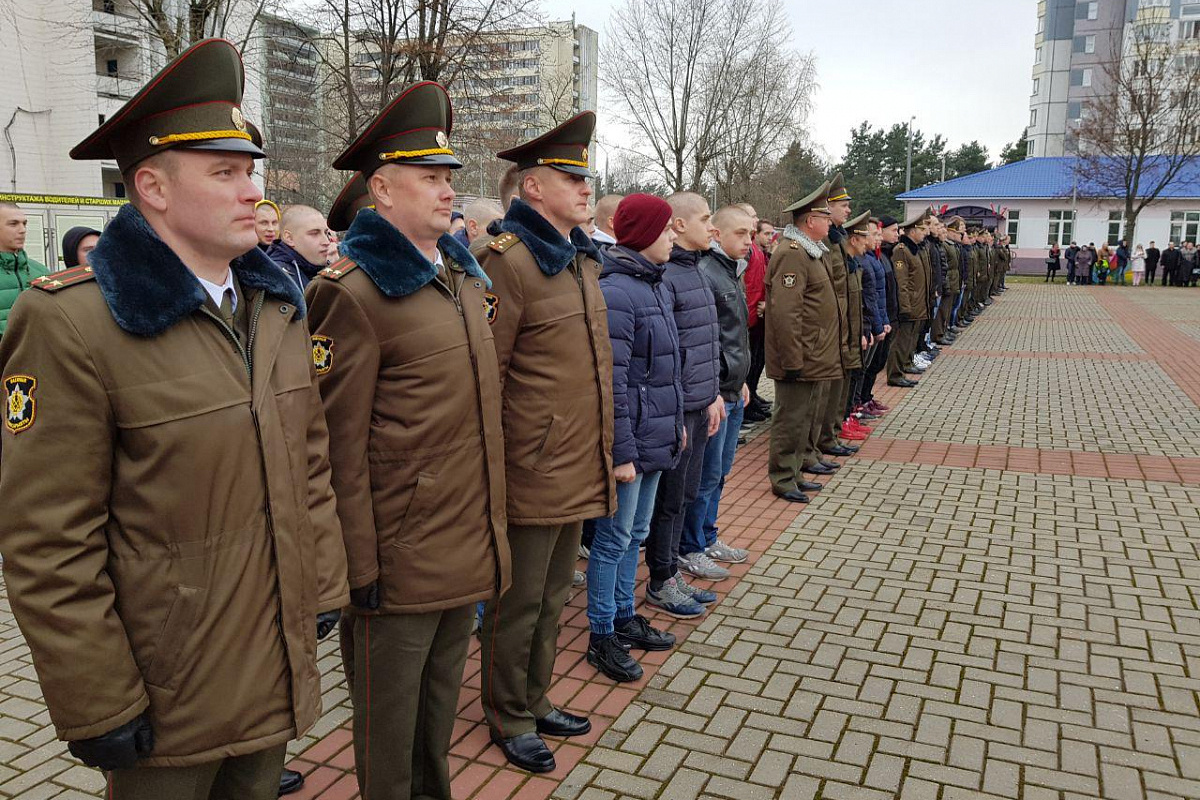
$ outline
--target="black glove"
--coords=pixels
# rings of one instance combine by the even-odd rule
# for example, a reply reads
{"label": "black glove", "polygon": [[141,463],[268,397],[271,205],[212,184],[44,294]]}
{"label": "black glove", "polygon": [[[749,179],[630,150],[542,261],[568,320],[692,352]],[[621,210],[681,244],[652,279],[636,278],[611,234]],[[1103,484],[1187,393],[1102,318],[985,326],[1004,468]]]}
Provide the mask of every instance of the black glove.
{"label": "black glove", "polygon": [[153,731],[146,713],[103,735],[88,739],[68,742],[68,751],[88,766],[106,771],[133,768],[139,758],[150,754],[154,745]]}
{"label": "black glove", "polygon": [[376,610],[379,606],[379,601],[378,582],[376,581],[366,586],[350,590],[350,598],[353,606],[369,610]]}
{"label": "black glove", "polygon": [[317,615],[317,639],[323,639],[330,633],[340,620],[341,614],[341,610],[335,610],[324,612]]}

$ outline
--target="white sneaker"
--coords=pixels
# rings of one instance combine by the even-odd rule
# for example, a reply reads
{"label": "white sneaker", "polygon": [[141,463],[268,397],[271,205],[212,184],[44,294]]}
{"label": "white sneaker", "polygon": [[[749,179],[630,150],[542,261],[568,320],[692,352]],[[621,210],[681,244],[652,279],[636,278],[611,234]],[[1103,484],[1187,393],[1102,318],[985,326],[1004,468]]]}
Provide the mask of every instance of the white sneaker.
{"label": "white sneaker", "polygon": [[719,539],[705,551],[709,557],[715,561],[730,563],[743,563],[748,559],[749,551],[744,549],[734,548],[726,544]]}
{"label": "white sneaker", "polygon": [[584,586],[586,583],[586,574],[580,571],[574,571],[572,582],[572,588],[578,588]]}
{"label": "white sneaker", "polygon": [[578,549],[578,558],[589,559],[590,555],[590,550],[587,546],[580,542]]}
{"label": "white sneaker", "polygon": [[728,570],[714,563],[710,556],[703,551],[685,555],[681,554],[678,559],[679,569],[697,578],[709,580],[722,580],[728,578],[731,574]]}

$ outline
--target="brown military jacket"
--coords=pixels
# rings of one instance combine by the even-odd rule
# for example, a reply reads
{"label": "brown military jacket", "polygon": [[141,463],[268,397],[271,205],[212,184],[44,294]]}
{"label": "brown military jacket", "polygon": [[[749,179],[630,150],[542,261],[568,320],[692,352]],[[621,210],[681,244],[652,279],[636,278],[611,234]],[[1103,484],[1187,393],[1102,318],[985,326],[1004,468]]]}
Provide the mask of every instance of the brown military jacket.
{"label": "brown military jacket", "polygon": [[925,291],[924,299],[926,307],[926,319],[931,317],[936,297],[936,292],[933,265],[933,256],[930,249],[935,244],[927,237],[919,252],[920,260],[922,266]]}
{"label": "brown military jacket", "polygon": [[835,243],[828,237],[822,242],[828,250],[824,257],[830,273],[837,301],[838,314],[837,323],[839,329],[840,355],[844,372],[852,369],[858,345],[850,346],[851,333],[850,316],[849,280],[844,247],[845,232],[843,231],[842,239]]}
{"label": "brown military jacket", "polygon": [[604,299],[599,286],[599,255],[582,230],[575,230],[569,242],[537,212],[521,200],[514,200],[502,225],[503,233],[474,247],[474,253],[493,282],[491,320],[503,398],[508,520],[513,525],[555,525],[613,515],[616,505],[612,458],[613,431],[612,358]]}
{"label": "brown military jacket", "polygon": [[379,582],[379,613],[419,613],[464,606],[508,589],[511,567],[506,534],[503,440],[499,380],[490,326],[487,279],[468,251],[449,235],[438,241],[445,266],[440,272],[402,234],[373,210],[358,212],[341,247],[344,258],[319,274],[306,289],[314,358],[331,436],[332,477],[347,550],[352,589]]}
{"label": "brown military jacket", "polygon": [[766,291],[765,330],[765,359],[767,376],[773,380],[804,381],[838,380],[843,376],[842,350],[845,344],[838,321],[840,309],[828,261],[823,254],[815,255],[809,249],[817,246],[809,240],[802,242],[789,236],[794,230],[790,226],[771,257]]}
{"label": "brown military jacket", "polygon": [[906,237],[902,237],[895,246],[891,257],[897,281],[899,310],[902,320],[919,321],[928,319],[926,272],[925,266],[916,251],[916,246]]}
{"label": "brown military jacket", "polygon": [[234,329],[225,324],[200,283],[130,205],[112,221],[91,257],[92,266],[55,274],[21,296],[0,346],[0,371],[8,402],[2,433],[0,541],[9,601],[30,649],[52,721],[61,739],[80,740],[105,734],[148,709],[156,744],[146,766],[185,766],[258,751],[293,739],[311,726],[321,713],[321,682],[316,660],[316,615],[348,603],[345,554],[329,479],[326,426],[313,373],[302,300],[295,284],[256,248],[232,265],[242,296]]}
{"label": "brown military jacket", "polygon": [[961,257],[958,245],[953,241],[946,239],[940,243],[945,257],[946,267],[946,276],[943,291],[943,297],[957,297],[961,288],[962,278],[960,269],[961,265]]}

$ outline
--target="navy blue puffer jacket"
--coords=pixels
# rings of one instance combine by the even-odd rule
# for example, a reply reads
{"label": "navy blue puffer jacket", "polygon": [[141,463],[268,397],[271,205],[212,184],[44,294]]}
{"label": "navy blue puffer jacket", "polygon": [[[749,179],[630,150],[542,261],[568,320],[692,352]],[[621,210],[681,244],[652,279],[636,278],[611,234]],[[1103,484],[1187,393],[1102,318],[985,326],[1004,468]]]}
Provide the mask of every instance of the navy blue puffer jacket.
{"label": "navy blue puffer jacket", "polygon": [[683,411],[690,412],[706,408],[717,399],[719,390],[720,350],[718,319],[714,296],[707,282],[697,268],[700,252],[675,247],[666,266],[663,280],[670,294],[674,319],[679,338],[682,375]]}
{"label": "navy blue puffer jacket", "polygon": [[663,282],[664,266],[653,264],[636,252],[614,244],[604,251],[600,283],[608,310],[608,325],[613,354],[614,429],[613,465],[633,463],[638,473],[650,473],[672,468],[678,463],[683,426],[683,406],[679,341],[673,315],[670,294]]}

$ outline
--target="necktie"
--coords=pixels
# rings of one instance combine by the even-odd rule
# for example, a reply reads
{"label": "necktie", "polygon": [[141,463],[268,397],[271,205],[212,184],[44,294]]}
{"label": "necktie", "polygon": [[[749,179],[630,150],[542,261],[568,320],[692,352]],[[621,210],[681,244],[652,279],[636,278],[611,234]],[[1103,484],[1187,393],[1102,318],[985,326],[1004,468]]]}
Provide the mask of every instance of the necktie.
{"label": "necktie", "polygon": [[234,318],[233,299],[233,289],[226,289],[223,294],[219,309],[222,319],[229,328],[237,336],[238,334]]}

